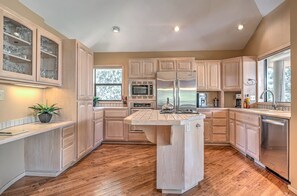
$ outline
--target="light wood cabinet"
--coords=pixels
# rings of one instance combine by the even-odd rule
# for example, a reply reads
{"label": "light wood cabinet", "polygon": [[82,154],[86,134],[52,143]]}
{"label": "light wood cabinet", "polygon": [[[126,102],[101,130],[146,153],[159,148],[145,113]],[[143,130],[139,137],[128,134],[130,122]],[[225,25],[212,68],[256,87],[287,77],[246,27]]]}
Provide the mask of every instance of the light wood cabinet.
{"label": "light wood cabinet", "polygon": [[75,149],[76,145],[75,139],[75,127],[73,124],[72,126],[66,127],[62,129],[63,146],[62,155],[62,164],[63,168],[69,166],[76,161]]}
{"label": "light wood cabinet", "polygon": [[78,72],[77,76],[78,84],[77,82],[78,90],[78,100],[92,100],[93,98],[93,74],[92,76],[93,70],[93,54],[88,48],[83,45],[79,43],[77,45],[77,66]]}
{"label": "light wood cabinet", "polygon": [[242,83],[242,61],[240,57],[236,58],[228,59],[222,61],[222,86],[223,90],[228,91],[241,91]]}
{"label": "light wood cabinet", "polygon": [[102,143],[103,139],[103,131],[104,123],[103,125],[104,113],[103,115],[104,111],[102,110],[100,111],[95,111],[94,114],[94,147],[96,147],[100,145]]}
{"label": "light wood cabinet", "polygon": [[129,78],[154,78],[156,77],[157,65],[157,60],[155,59],[133,59],[129,60]]}
{"label": "light wood cabinet", "polygon": [[205,119],[204,122],[204,141],[207,142],[211,142],[211,136],[212,130],[211,119]]}
{"label": "light wood cabinet", "polygon": [[128,109],[124,108],[122,109],[117,109],[119,110],[113,109],[107,109],[105,110],[104,129],[104,140],[107,141],[125,141],[127,140],[128,126],[127,124],[124,124],[124,118],[128,116]]}
{"label": "light wood cabinet", "polygon": [[90,102],[84,101],[82,101],[78,103],[78,120],[77,139],[77,157],[79,158],[83,157],[86,153],[90,152],[93,148],[93,120],[92,122],[93,116],[93,103],[89,101]]}
{"label": "light wood cabinet", "polygon": [[246,153],[252,157],[258,160],[259,160],[260,142],[260,128],[255,126],[247,125],[246,126],[246,135],[247,139],[246,148]]}
{"label": "light wood cabinet", "polygon": [[62,85],[62,42],[60,38],[56,36],[41,28],[38,28],[37,31],[37,81],[41,83],[50,84],[60,86]]}
{"label": "light wood cabinet", "polygon": [[219,91],[221,90],[220,83],[220,78],[221,72],[220,65],[220,61],[196,61],[197,81],[197,90],[200,91]]}
{"label": "light wood cabinet", "polygon": [[245,124],[238,122],[236,122],[236,147],[241,151],[244,153],[246,152],[246,135]]}
{"label": "light wood cabinet", "polygon": [[236,143],[235,144],[236,139],[235,136],[236,138],[235,129],[235,121],[231,119],[229,121],[229,137],[230,145],[231,143],[234,147]]}
{"label": "light wood cabinet", "polygon": [[177,71],[181,72],[186,71],[193,71],[196,65],[195,62],[195,60],[196,59],[188,57],[190,58],[164,58],[158,59],[158,71],[162,72],[162,71],[166,72],[165,71],[171,72],[169,71]]}

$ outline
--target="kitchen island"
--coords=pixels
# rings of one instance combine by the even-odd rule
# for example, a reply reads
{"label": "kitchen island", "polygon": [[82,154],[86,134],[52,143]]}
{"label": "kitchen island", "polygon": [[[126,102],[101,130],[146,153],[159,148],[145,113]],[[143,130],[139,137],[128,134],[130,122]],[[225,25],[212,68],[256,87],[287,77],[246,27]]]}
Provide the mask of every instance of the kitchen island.
{"label": "kitchen island", "polygon": [[160,111],[156,110],[141,110],[125,118],[124,121],[126,124],[142,126],[148,140],[157,145],[157,189],[161,189],[163,193],[168,193],[179,194],[183,193],[197,185],[204,177],[204,125],[203,120],[206,115],[198,114],[160,114]]}

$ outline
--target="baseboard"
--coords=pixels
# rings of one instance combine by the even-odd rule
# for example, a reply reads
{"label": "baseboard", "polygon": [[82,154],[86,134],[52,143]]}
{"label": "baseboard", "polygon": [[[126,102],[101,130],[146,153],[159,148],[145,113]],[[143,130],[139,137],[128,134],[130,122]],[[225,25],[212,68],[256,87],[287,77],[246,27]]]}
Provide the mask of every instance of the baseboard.
{"label": "baseboard", "polygon": [[289,184],[288,187],[289,190],[296,194],[297,194],[297,189],[293,187]]}
{"label": "baseboard", "polygon": [[62,174],[62,171],[56,172],[40,172],[30,171],[26,171],[25,174],[27,176],[32,176],[47,177],[57,177],[61,172]]}
{"label": "baseboard", "polygon": [[10,181],[2,187],[1,187],[0,191],[0,195],[13,184],[20,179],[25,176],[25,172],[17,176]]}

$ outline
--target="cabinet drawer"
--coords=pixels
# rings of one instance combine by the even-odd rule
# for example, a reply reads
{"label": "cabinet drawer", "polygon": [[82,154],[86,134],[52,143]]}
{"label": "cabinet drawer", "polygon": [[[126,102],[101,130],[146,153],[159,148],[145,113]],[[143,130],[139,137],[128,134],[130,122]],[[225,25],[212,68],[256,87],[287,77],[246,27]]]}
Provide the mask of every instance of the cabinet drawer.
{"label": "cabinet drawer", "polygon": [[220,127],[222,126],[213,126],[213,130],[212,128],[213,133],[215,133],[226,134],[227,132],[227,127],[225,126]]}
{"label": "cabinet drawer", "polygon": [[131,141],[148,141],[146,137],[144,132],[129,132],[128,135],[128,140]]}
{"label": "cabinet drawer", "polygon": [[212,112],[214,113],[212,114],[214,118],[227,118],[227,116],[228,112],[226,111],[214,111],[216,112]]}
{"label": "cabinet drawer", "polygon": [[217,125],[222,126],[226,126],[227,124],[227,120],[225,119],[213,119],[212,125],[214,126]]}
{"label": "cabinet drawer", "polygon": [[231,119],[235,119],[235,112],[230,111],[229,114],[229,118]]}
{"label": "cabinet drawer", "polygon": [[63,149],[64,149],[72,145],[74,145],[74,135],[71,136],[63,139]]}
{"label": "cabinet drawer", "polygon": [[111,118],[126,117],[128,114],[128,110],[105,110],[105,117],[107,118]]}
{"label": "cabinet drawer", "polygon": [[103,118],[103,115],[104,111],[102,110],[100,111],[95,111],[94,114],[94,120],[101,119]]}
{"label": "cabinet drawer", "polygon": [[245,122],[245,123],[257,126],[260,126],[260,117],[258,115],[254,115],[245,113],[238,113],[237,111],[236,116],[236,120],[239,121]]}
{"label": "cabinet drawer", "polygon": [[227,142],[227,135],[225,134],[213,134],[212,137],[212,141],[215,142]]}
{"label": "cabinet drawer", "polygon": [[74,126],[74,125],[69,127],[63,128],[63,138],[66,138],[74,135],[74,130],[75,132]]}

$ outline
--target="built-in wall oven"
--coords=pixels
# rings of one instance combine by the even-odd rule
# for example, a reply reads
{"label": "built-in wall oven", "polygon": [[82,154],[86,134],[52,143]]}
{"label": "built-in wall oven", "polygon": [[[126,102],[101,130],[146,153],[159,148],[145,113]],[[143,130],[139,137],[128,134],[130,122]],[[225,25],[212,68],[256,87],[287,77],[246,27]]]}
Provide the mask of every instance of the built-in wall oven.
{"label": "built-in wall oven", "polygon": [[[131,101],[129,102],[130,114],[132,114],[140,110],[146,110],[151,109],[151,110],[156,108],[156,102],[154,101]],[[140,126],[130,125],[129,128],[129,132],[143,132],[143,131]]]}
{"label": "built-in wall oven", "polygon": [[285,119],[267,116],[262,116],[261,144],[260,161],[262,163],[268,168],[275,172],[287,180],[289,179],[289,136],[288,119]]}
{"label": "built-in wall oven", "polygon": [[155,80],[129,80],[129,99],[148,100],[154,100],[156,99],[155,92]]}

